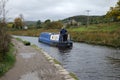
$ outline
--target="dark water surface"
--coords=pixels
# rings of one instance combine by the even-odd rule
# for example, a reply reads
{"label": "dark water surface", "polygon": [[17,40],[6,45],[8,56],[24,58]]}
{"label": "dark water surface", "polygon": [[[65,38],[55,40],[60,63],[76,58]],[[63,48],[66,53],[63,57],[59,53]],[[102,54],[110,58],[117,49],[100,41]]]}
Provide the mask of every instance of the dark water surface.
{"label": "dark water surface", "polygon": [[120,49],[116,49],[103,46],[89,45],[90,44],[80,43],[73,43],[73,48],[71,49],[66,49],[62,50],[57,48],[58,47],[54,47],[41,43],[38,42],[38,38],[36,37],[16,36],[18,37],[24,39],[22,40],[27,40],[36,45],[44,50],[50,55],[55,58],[62,63],[63,67],[68,70],[68,71],[73,72],[77,75],[80,80],[120,80]]}

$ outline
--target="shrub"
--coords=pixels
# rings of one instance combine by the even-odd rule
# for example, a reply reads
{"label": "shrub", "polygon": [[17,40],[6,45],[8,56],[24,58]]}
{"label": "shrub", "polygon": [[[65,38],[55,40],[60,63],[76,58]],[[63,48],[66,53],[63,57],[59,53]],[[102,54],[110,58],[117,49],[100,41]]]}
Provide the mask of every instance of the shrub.
{"label": "shrub", "polygon": [[9,43],[9,52],[7,52],[7,53],[4,60],[1,62],[0,63],[0,76],[1,76],[6,72],[14,65],[15,61],[15,55],[13,55],[14,49],[14,48],[13,44]]}
{"label": "shrub", "polygon": [[9,50],[9,44],[11,40],[10,34],[9,36],[3,27],[0,27],[1,28],[0,31],[0,61],[4,59],[6,55]]}

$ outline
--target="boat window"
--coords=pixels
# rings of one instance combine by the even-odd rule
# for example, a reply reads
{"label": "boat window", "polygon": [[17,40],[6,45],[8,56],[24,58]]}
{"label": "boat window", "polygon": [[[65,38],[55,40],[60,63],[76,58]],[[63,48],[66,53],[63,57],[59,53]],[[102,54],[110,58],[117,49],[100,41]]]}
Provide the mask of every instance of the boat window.
{"label": "boat window", "polygon": [[51,35],[50,40],[60,41],[59,40],[59,35]]}

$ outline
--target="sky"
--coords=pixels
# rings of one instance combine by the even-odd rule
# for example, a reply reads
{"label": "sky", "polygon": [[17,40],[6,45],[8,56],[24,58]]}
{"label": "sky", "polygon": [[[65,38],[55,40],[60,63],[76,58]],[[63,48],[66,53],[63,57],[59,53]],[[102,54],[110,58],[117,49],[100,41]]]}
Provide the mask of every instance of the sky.
{"label": "sky", "polygon": [[59,20],[73,16],[80,15],[88,15],[87,9],[88,10],[90,10],[89,15],[105,15],[106,13],[110,8],[110,7],[114,7],[116,3],[119,0],[9,0],[6,5],[7,5],[6,7],[9,12],[8,12],[7,16],[8,16],[10,20],[15,20],[13,19],[17,17],[21,14],[23,15],[25,20],[28,21],[35,21],[39,20],[44,21],[48,19],[53,20],[51,21]]}

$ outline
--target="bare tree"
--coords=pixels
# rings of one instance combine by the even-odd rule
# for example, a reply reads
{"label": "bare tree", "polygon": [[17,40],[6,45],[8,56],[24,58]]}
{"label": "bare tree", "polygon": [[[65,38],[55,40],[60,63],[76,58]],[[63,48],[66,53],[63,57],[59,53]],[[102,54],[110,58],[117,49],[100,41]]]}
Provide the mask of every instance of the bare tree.
{"label": "bare tree", "polygon": [[4,26],[6,26],[6,15],[7,13],[6,8],[6,4],[8,0],[0,0],[0,58],[1,56],[0,60],[2,60],[6,58],[6,55],[9,50],[9,44],[11,40],[11,38],[9,34],[7,34],[7,32]]}
{"label": "bare tree", "polygon": [[8,0],[0,0],[0,19],[1,23],[5,25],[6,23],[6,15],[8,12],[8,10],[6,10],[6,4]]}

